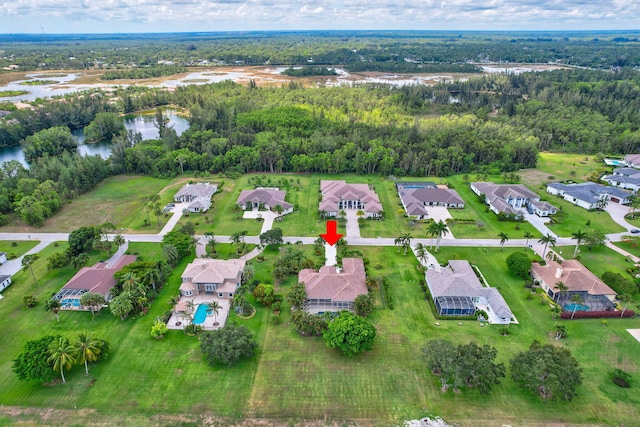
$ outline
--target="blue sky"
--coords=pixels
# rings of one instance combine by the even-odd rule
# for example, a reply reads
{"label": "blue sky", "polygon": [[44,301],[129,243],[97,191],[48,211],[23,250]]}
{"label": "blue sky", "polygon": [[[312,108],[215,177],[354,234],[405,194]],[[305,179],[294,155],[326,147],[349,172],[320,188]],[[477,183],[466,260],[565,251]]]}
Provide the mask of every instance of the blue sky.
{"label": "blue sky", "polygon": [[425,0],[161,0],[0,0],[0,33],[40,33],[42,27],[46,33],[216,31],[349,29],[412,30],[619,30],[640,28],[640,0]]}

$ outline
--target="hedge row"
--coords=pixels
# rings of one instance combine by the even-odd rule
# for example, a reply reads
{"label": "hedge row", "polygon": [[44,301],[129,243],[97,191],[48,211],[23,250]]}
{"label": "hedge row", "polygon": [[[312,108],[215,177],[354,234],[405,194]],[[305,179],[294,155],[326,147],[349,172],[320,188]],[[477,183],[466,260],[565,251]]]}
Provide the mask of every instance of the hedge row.
{"label": "hedge row", "polygon": [[[635,316],[635,312],[631,310],[626,310],[621,317],[622,311],[588,311],[590,312],[582,311],[576,311],[572,319],[599,318],[614,318],[618,317],[629,318]],[[561,319],[567,319],[571,320],[572,312],[566,312],[561,313]]]}
{"label": "hedge row", "polygon": [[392,290],[390,285],[386,279],[387,278],[383,278],[382,282],[383,286],[384,296],[385,302],[388,308],[392,310],[394,309],[394,303]]}

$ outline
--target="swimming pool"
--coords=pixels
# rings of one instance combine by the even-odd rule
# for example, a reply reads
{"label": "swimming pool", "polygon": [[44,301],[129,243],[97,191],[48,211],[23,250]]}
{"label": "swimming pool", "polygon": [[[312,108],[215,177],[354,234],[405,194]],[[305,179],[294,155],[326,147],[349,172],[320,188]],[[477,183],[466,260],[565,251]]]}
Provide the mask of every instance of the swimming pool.
{"label": "swimming pool", "polygon": [[589,307],[585,305],[575,304],[571,303],[573,304],[566,304],[564,307],[565,311],[573,312],[574,310],[577,311],[589,311]]}
{"label": "swimming pool", "polygon": [[62,299],[61,301],[61,305],[64,307],[72,307],[70,306],[76,307],[80,307],[80,303],[79,299],[71,298],[67,298],[69,299]]}
{"label": "swimming pool", "polygon": [[193,324],[203,324],[208,314],[208,304],[199,304],[193,318]]}

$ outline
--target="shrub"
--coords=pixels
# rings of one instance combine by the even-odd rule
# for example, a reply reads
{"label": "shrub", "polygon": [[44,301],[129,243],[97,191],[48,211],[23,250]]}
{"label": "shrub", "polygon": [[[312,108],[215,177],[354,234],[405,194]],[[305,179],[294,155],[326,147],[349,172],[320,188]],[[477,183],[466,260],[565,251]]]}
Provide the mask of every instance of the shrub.
{"label": "shrub", "polygon": [[609,374],[613,383],[623,388],[630,388],[631,386],[630,381],[631,383],[631,375],[620,369],[617,368]]}
{"label": "shrub", "polygon": [[386,279],[387,278],[383,278],[382,280],[385,303],[390,310],[394,310],[394,303],[392,290],[390,285]]}
{"label": "shrub", "polygon": [[[610,311],[576,311],[573,317],[574,319],[589,318],[615,318],[617,317],[630,318],[635,316],[635,312],[631,310],[626,310],[622,316],[620,311],[615,311]],[[567,319],[571,320],[572,315],[572,311],[566,311],[560,314],[561,319]]]}
{"label": "shrub", "polygon": [[27,308],[32,308],[36,306],[38,302],[36,298],[32,295],[26,295],[23,297],[23,301]]}

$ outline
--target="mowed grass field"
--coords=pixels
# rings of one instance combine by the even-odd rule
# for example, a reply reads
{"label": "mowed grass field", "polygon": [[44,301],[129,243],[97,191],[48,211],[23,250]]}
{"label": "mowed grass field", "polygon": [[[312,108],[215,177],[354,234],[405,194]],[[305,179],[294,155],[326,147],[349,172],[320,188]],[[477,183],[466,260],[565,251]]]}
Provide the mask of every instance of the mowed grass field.
{"label": "mowed grass field", "polygon": [[[537,295],[530,299],[521,279],[510,276],[503,261],[515,248],[442,248],[437,255],[441,263],[451,259],[472,259],[492,285],[499,288],[521,324],[510,326],[512,336],[502,337],[495,326],[480,327],[479,322],[436,321],[420,286],[422,278],[413,255],[402,256],[394,247],[355,247],[371,265],[382,264],[381,270],[371,269],[371,275],[388,278],[395,301],[395,310],[383,309],[379,304],[370,317],[378,331],[373,351],[350,358],[326,346],[321,338],[303,337],[295,333],[289,323],[288,307],[283,307],[280,323],[271,322],[268,308],[259,307],[256,316],[248,321],[230,318],[248,326],[255,333],[259,348],[258,355],[233,367],[208,367],[200,353],[198,340],[173,330],[161,341],[153,340],[148,333],[155,317],[169,309],[168,299],[177,293],[183,269],[191,258],[182,260],[146,316],[119,321],[105,309],[94,321],[89,313],[61,313],[60,324],[41,304],[32,310],[22,307],[22,294],[33,292],[44,300],[70,277],[74,271],[45,272],[46,256],[65,247],[62,243],[59,248],[48,247],[35,266],[38,288],[33,287],[26,272],[20,272],[6,299],[0,303],[0,342],[0,374],[4,380],[0,395],[3,405],[50,408],[74,411],[72,418],[55,420],[57,425],[85,425],[100,419],[107,424],[171,426],[201,424],[206,417],[220,417],[218,425],[230,425],[242,418],[266,418],[282,424],[311,419],[344,422],[355,420],[364,425],[393,425],[428,414],[436,414],[459,426],[492,426],[499,424],[542,426],[552,423],[622,425],[640,417],[640,394],[614,386],[607,378],[607,372],[616,366],[632,372],[634,383],[640,382],[640,344],[624,329],[640,327],[639,319],[609,319],[606,327],[598,320],[566,322],[570,337],[560,343],[552,339],[553,319]],[[429,373],[419,355],[426,340],[445,337],[457,344],[472,341],[497,347],[499,360],[506,363],[535,339],[569,347],[585,369],[585,381],[576,400],[566,403],[544,403],[535,395],[522,391],[507,377],[488,397],[471,390],[441,393],[438,378]],[[20,383],[11,371],[11,362],[26,340],[55,332],[71,337],[85,329],[112,342],[111,358],[90,368],[89,378],[78,365],[67,374],[68,384],[46,387],[36,382]],[[268,250],[263,263],[256,263],[255,278],[267,282],[277,251]],[[152,260],[160,254],[157,244],[134,243],[129,250]],[[284,294],[296,276],[290,276],[276,291]],[[313,247],[301,246],[305,253],[312,257]]]}

